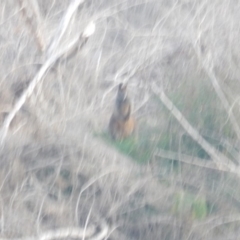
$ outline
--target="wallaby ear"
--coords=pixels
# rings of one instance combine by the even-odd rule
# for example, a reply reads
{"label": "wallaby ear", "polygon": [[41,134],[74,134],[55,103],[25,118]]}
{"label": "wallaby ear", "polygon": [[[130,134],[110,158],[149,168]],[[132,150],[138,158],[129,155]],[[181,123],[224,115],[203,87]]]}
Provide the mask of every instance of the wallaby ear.
{"label": "wallaby ear", "polygon": [[120,83],[119,86],[119,90],[124,91],[126,91],[127,87],[127,83],[123,84],[124,83]]}
{"label": "wallaby ear", "polygon": [[118,89],[121,90],[122,90],[123,84],[124,83],[120,83]]}

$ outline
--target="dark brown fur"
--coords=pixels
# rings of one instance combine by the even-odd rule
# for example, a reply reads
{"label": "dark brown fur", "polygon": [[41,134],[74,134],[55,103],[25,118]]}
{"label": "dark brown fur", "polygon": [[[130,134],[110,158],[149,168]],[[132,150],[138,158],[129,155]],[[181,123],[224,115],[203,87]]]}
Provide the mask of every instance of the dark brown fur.
{"label": "dark brown fur", "polygon": [[112,138],[115,139],[120,140],[118,139],[123,139],[129,136],[133,133],[135,125],[135,121],[131,115],[131,104],[129,99],[127,95],[127,86],[122,84],[119,84],[117,96],[116,98],[114,110],[109,123],[109,130]]}

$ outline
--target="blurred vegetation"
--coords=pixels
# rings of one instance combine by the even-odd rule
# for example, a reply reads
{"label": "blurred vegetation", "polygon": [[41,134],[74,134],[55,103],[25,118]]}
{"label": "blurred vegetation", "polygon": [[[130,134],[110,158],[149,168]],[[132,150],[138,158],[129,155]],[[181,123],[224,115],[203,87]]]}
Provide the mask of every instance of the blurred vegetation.
{"label": "blurred vegetation", "polygon": [[193,194],[186,192],[182,192],[180,193],[176,193],[174,197],[174,202],[172,210],[174,214],[178,214],[176,215],[183,214],[190,214],[193,219],[203,219],[207,217],[208,213],[208,205],[205,198],[202,196],[198,197],[193,195]]}
{"label": "blurred vegetation", "polygon": [[[139,123],[139,130],[137,134],[121,141],[114,141],[109,137],[107,133],[103,133],[102,137],[122,153],[130,157],[139,163],[145,163],[151,160],[154,152],[158,149],[170,150],[176,152],[181,151],[181,153],[204,159],[210,159],[209,156],[201,146],[197,143],[183,130],[181,126],[162,104],[158,98],[155,97],[151,99],[156,103],[156,115],[150,117],[159,118],[159,125],[151,126],[145,123]],[[225,146],[222,142],[222,139],[230,139],[234,141],[236,137],[230,123],[226,121],[228,116],[219,103],[219,100],[211,86],[203,82],[192,83],[192,84],[187,83],[183,84],[176,90],[172,93],[169,94],[170,98],[175,105],[182,113],[194,128],[196,128],[200,133],[205,132],[209,133],[209,135],[201,135],[217,149],[225,154],[229,155],[229,146]],[[222,138],[216,139],[210,137],[212,133],[219,135]]]}
{"label": "blurred vegetation", "polygon": [[[171,185],[171,177],[177,177],[181,172],[184,164],[175,159],[154,158],[154,152],[160,149],[184,154],[195,157],[204,161],[211,159],[203,148],[190,137],[157,97],[151,99],[155,104],[156,112],[149,118],[160,119],[154,124],[149,124],[143,121],[138,123],[139,130],[136,135],[128,138],[122,141],[113,141],[106,132],[100,136],[120,152],[130,157],[139,164],[144,164],[153,160],[157,161],[159,174],[156,171],[156,176],[161,176],[164,172],[164,179],[160,179],[166,186]],[[227,141],[234,142],[236,137],[231,125],[227,120],[227,115],[225,111],[219,103],[219,100],[210,84],[205,82],[192,82],[189,87],[189,83],[183,84],[175,91],[168,93],[170,98],[175,105],[182,113],[194,128],[196,128],[209,143],[217,149],[229,157],[232,157],[231,153],[237,150],[230,144],[226,144]],[[214,214],[217,208],[217,204],[203,195],[191,190],[183,189],[182,192],[174,194],[172,205],[172,213],[177,215],[186,214],[190,217],[197,220],[203,220],[210,214]],[[224,179],[226,185],[222,187],[223,181],[219,181],[219,174],[211,174],[208,179],[203,179],[206,184],[205,189],[212,194],[212,186],[216,188],[222,199],[227,199],[229,195],[229,186]],[[232,183],[237,184],[236,180],[232,179]],[[220,139],[212,136],[221,136]]]}
{"label": "blurred vegetation", "polygon": [[[240,124],[239,98],[240,86],[239,81],[240,47],[239,42],[239,4],[235,1],[164,1],[83,1],[67,25],[65,34],[57,35],[67,19],[71,1],[24,1],[19,5],[14,0],[2,1],[1,22],[1,69],[0,116],[2,123],[31,81],[36,77],[50,55],[48,49],[61,35],[55,54],[73,41],[91,20],[96,19],[96,30],[82,50],[80,40],[77,46],[51,66],[14,118],[7,135],[6,144],[1,150],[1,169],[0,173],[1,187],[1,237],[19,238],[41,234],[44,230],[72,226],[86,226],[86,219],[90,223],[101,218],[119,228],[111,233],[111,239],[178,239],[208,239],[229,238],[236,239],[239,234],[239,220],[226,223],[222,217],[240,214],[240,198],[239,175],[192,163],[190,159],[211,163],[210,157],[200,145],[194,141],[159,99],[151,94],[151,86],[163,87],[166,94],[187,120],[212,146],[239,165],[239,140],[229,120],[231,110]],[[113,141],[106,132],[101,132],[102,125],[106,126],[114,99],[114,86],[120,81],[127,81],[138,125],[136,134],[122,141]],[[212,85],[207,69],[214,73],[231,109],[225,110]],[[115,149],[131,159],[111,158]],[[46,48],[42,51],[38,50],[41,37]],[[92,130],[99,139],[93,139],[91,135]],[[109,154],[107,145],[114,149]],[[38,8],[31,6],[33,2]]]}

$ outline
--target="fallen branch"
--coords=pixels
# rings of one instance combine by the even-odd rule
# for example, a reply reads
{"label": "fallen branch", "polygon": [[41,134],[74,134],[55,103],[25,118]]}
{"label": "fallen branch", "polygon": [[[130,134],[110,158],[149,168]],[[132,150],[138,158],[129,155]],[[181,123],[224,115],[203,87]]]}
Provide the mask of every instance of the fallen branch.
{"label": "fallen branch", "polygon": [[167,151],[163,149],[157,149],[154,155],[158,157],[164,158],[166,159],[175,160],[188,164],[194,165],[200,167],[207,168],[215,170],[218,170],[213,162],[206,159],[202,159],[197,157],[191,156],[184,154],[176,152],[171,151]]}
{"label": "fallen branch", "polygon": [[95,240],[100,240],[105,239],[109,231],[109,228],[106,223],[102,222],[99,228],[100,230],[95,226],[88,227],[87,229],[83,228],[72,228],[60,229],[52,231],[49,231],[44,233],[39,236],[28,237],[18,238],[0,238],[0,240],[45,240],[60,239],[65,238],[70,239],[68,238],[77,239],[82,239]]}
{"label": "fallen branch", "polygon": [[157,91],[158,88],[155,83],[151,88],[153,93],[158,97],[159,97],[162,102],[165,106],[173,115],[181,125],[192,138],[206,151],[218,167],[219,170],[228,171],[239,174],[240,170],[238,166],[234,164],[231,160],[218,151],[207,142],[199,133],[187,120],[166,95],[162,89],[158,90]]}
{"label": "fallen branch", "polygon": [[[43,77],[47,70],[62,56],[72,50],[73,47],[77,44],[79,40],[79,36],[78,36],[69,44],[64,48],[60,50],[52,56],[48,58],[44,64],[42,66],[39,71],[19,98],[15,103],[12,110],[10,112],[6,117],[0,130],[0,145],[2,145],[5,139],[10,125],[13,119],[17,113],[22,107],[26,101],[28,97],[30,97],[34,90],[36,86]],[[89,33],[93,33],[94,31],[92,30],[93,24],[95,30],[95,25],[91,22],[85,29],[82,35],[80,36],[84,36],[83,40],[87,40],[85,39],[90,36]]]}

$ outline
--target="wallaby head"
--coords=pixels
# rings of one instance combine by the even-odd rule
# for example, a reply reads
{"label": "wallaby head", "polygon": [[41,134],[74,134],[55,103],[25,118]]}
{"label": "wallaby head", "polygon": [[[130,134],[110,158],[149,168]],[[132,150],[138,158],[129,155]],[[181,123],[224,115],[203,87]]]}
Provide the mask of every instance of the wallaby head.
{"label": "wallaby head", "polygon": [[118,87],[118,99],[121,100],[119,99],[124,100],[127,96],[127,84],[120,83]]}
{"label": "wallaby head", "polygon": [[119,86],[119,90],[124,91],[126,91],[127,87],[127,83],[123,84],[124,83],[120,83]]}

